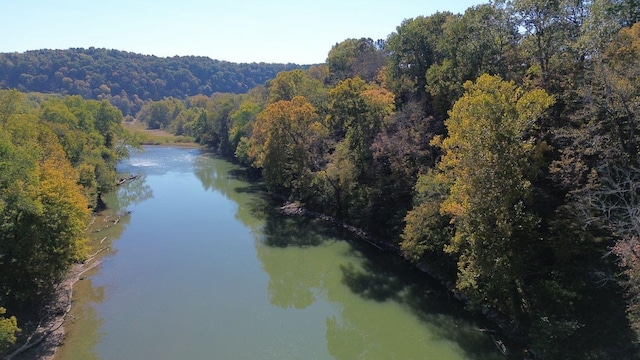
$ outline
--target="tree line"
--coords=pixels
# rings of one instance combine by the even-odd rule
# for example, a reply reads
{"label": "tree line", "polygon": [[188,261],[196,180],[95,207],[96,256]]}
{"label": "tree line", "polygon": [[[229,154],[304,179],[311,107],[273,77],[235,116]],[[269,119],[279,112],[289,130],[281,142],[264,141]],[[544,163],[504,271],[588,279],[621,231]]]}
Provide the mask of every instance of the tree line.
{"label": "tree line", "polygon": [[188,56],[164,58],[101,48],[74,48],[66,50],[37,50],[20,53],[0,53],[0,88],[13,88],[26,92],[37,92],[70,95],[79,95],[87,99],[108,100],[122,111],[125,116],[137,113],[144,102],[150,100],[159,100],[165,97],[182,98],[199,94],[211,95],[216,92],[244,93],[256,86],[263,84],[281,71],[291,70],[302,66],[291,64],[246,63],[241,64],[216,60],[205,57]]}
{"label": "tree line", "polygon": [[348,39],[333,46],[324,64],[278,73],[275,78],[245,94],[198,95],[185,100],[170,98],[145,104],[137,116],[149,126],[186,135],[260,171],[268,190],[360,227],[399,248],[408,259],[431,269],[452,284],[471,308],[495,314],[511,337],[529,346],[539,358],[633,358],[639,355],[634,345],[640,333],[640,257],[640,204],[638,147],[640,100],[640,5],[637,0],[550,1],[518,0],[498,1],[469,8],[463,14],[439,13],[404,20],[385,40]]}
{"label": "tree line", "polygon": [[[156,101],[140,102],[137,117],[149,126],[193,137],[199,142],[260,171],[268,190],[363,228],[377,238],[399,248],[405,256],[448,281],[471,308],[492,315],[515,340],[527,345],[539,359],[637,358],[640,329],[640,257],[638,127],[640,84],[640,5],[637,0],[595,0],[585,1],[499,0],[467,9],[462,15],[444,12],[404,20],[385,40],[347,39],[333,46],[324,64],[278,72],[274,78],[243,93],[196,91],[171,94],[169,85],[145,83],[137,90]],[[113,187],[115,163],[122,155],[127,134],[121,128],[122,113],[108,102],[73,97],[39,96],[4,90],[0,94],[0,213],[2,217],[0,244],[0,346],[12,341],[17,325],[14,315],[22,300],[47,292],[71,262],[82,257],[84,240],[80,230],[90,208],[99,205],[100,194]],[[94,97],[105,81],[94,82],[84,72],[85,97]],[[67,64],[68,69],[81,69],[88,56],[79,55]],[[174,71],[169,59],[156,59],[160,71]],[[144,74],[122,68],[122,76]],[[153,93],[160,87],[170,93]]]}
{"label": "tree line", "polygon": [[122,125],[123,114],[107,101],[85,100],[78,96],[63,97],[26,94],[13,90],[0,90],[0,353],[15,342],[19,323],[29,320],[47,298],[72,264],[85,258],[88,254],[86,231],[92,210],[101,207],[101,195],[114,189],[116,182],[115,164],[128,154],[125,142],[130,140]]}

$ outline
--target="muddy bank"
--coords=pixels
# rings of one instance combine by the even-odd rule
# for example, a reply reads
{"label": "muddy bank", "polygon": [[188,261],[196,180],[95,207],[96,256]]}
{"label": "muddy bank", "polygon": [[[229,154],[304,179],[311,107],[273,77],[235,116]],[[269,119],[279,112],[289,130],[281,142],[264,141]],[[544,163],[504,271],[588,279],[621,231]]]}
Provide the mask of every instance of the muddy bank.
{"label": "muddy bank", "polygon": [[100,261],[92,259],[84,263],[74,265],[67,276],[58,286],[51,302],[45,306],[44,315],[40,322],[30,331],[30,335],[25,339],[21,345],[4,358],[8,360],[15,359],[36,359],[49,360],[54,358],[58,347],[63,343],[65,332],[64,325],[67,320],[73,304],[73,288],[76,282],[82,278],[82,275],[96,267],[100,264]]}
{"label": "muddy bank", "polygon": [[50,360],[54,359],[59,346],[63,344],[65,337],[65,324],[74,320],[70,313],[73,307],[74,299],[74,285],[79,281],[83,280],[87,273],[101,265],[101,257],[109,251],[111,238],[102,235],[103,231],[117,225],[124,215],[128,217],[129,213],[113,214],[108,211],[103,211],[94,215],[87,229],[90,240],[89,246],[93,250],[82,263],[77,263],[72,266],[65,277],[56,287],[50,299],[40,310],[40,318],[37,323],[18,324],[23,330],[16,344],[1,358],[7,360],[26,360],[31,359]]}

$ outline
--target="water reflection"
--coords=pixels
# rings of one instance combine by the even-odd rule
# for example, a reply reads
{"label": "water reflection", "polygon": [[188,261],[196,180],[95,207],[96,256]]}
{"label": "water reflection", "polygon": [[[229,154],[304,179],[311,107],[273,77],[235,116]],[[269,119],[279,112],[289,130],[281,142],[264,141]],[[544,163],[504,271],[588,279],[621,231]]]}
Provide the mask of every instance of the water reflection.
{"label": "water reflection", "polygon": [[324,324],[327,350],[334,359],[500,359],[490,338],[475,330],[474,319],[452,304],[446,292],[433,284],[425,284],[424,276],[390,254],[381,254],[374,249],[353,239],[349,242],[344,240],[348,235],[317,220],[282,216],[277,210],[277,205],[262,201],[259,206],[242,206],[243,194],[261,194],[262,184],[242,185],[236,181],[246,175],[236,168],[221,169],[217,165],[215,171],[207,171],[205,166],[196,166],[196,173],[205,189],[218,191],[239,205],[236,215],[237,219],[254,219],[250,223],[255,225],[255,219],[260,218],[263,227],[256,234],[256,254],[268,276],[268,300],[274,305],[284,309],[308,310],[315,302],[327,302],[338,306],[339,311],[327,316]]}
{"label": "water reflection", "polygon": [[[398,324],[397,319],[387,313],[379,312],[379,316],[354,316],[360,309],[344,309],[341,319],[333,318],[327,320],[327,333],[328,343],[337,343],[332,354],[338,359],[349,359],[356,355],[373,359],[402,359],[415,357],[415,349],[411,350],[412,345],[430,343],[425,348],[425,358],[432,359],[449,358],[451,349],[438,340],[455,341],[460,348],[461,357],[473,359],[499,359],[492,341],[478,330],[477,320],[462,310],[462,305],[451,299],[443,288],[424,280],[424,275],[409,267],[400,259],[379,253],[365,245],[353,244],[361,254],[362,262],[356,266],[352,263],[341,267],[342,281],[354,293],[367,300],[378,303],[396,303],[403,309],[415,315],[421,327],[428,330],[424,333],[371,331],[363,333],[362,329],[373,329],[377,322],[393,328],[402,329],[402,324]],[[380,348],[380,344],[391,341],[398,346]],[[332,300],[350,304],[339,298],[332,298]],[[422,339],[416,337],[426,333],[429,337]],[[347,353],[341,353],[335,350],[340,348]]]}
{"label": "water reflection", "polygon": [[[473,319],[451,304],[445,292],[425,283],[424,276],[397,259],[349,237],[338,229],[312,219],[285,217],[278,212],[277,205],[262,198],[263,184],[248,182],[249,174],[239,167],[196,150],[152,148],[148,152],[133,155],[130,162],[123,164],[121,170],[144,175],[137,180],[125,183],[113,197],[104,198],[116,213],[132,208],[132,216],[123,216],[118,226],[99,234],[117,240],[131,219],[135,220],[126,235],[127,241],[118,243],[121,250],[101,276],[102,286],[95,286],[90,279],[82,281],[87,301],[78,307],[77,334],[82,333],[81,339],[68,339],[70,346],[61,359],[75,359],[150,358],[300,359],[500,359],[488,337],[476,331]],[[104,302],[97,313],[93,305]]]}
{"label": "water reflection", "polygon": [[71,348],[64,345],[59,349],[56,355],[56,359],[72,360],[76,359],[91,360],[98,360],[99,358],[94,348],[99,342],[101,338],[100,327],[103,321],[99,317],[93,305],[104,301],[105,292],[104,287],[98,286],[94,287],[92,279],[87,277],[83,280],[79,281],[74,287],[76,294],[83,301],[76,301],[70,315],[70,319],[64,324],[67,337],[72,336],[74,340],[76,334],[82,334],[82,341],[73,341]]}
{"label": "water reflection", "polygon": [[261,197],[264,192],[264,187],[262,183],[256,181],[252,182],[246,182],[251,178],[247,170],[216,157],[214,154],[205,152],[194,159],[194,173],[206,191],[213,191],[222,194],[225,198],[230,200],[237,204],[238,208],[235,214],[235,218],[239,220],[246,226],[257,231],[262,225],[260,221],[264,216],[265,211],[268,211],[265,203]]}
{"label": "water reflection", "polygon": [[274,212],[275,213],[267,214],[263,231],[263,240],[266,245],[273,247],[297,247],[301,248],[319,246],[331,241],[336,241],[330,237],[337,235],[325,227],[319,225],[317,221],[309,218],[282,216]]}
{"label": "water reflection", "polygon": [[452,304],[446,292],[435,284],[426,284],[423,275],[410,267],[400,259],[354,240],[346,241],[347,234],[342,234],[311,219],[285,218],[274,212],[265,219],[264,237],[256,246],[257,255],[269,277],[269,300],[275,305],[284,308],[305,309],[318,300],[338,305],[339,312],[327,316],[325,321],[327,349],[334,359],[500,359],[490,339],[476,329],[474,319]]}
{"label": "water reflection", "polygon": [[[95,349],[102,336],[100,329],[104,321],[97,313],[95,305],[101,303],[105,300],[105,286],[94,285],[93,276],[98,270],[95,268],[86,273],[74,286],[74,304],[64,325],[65,329],[65,342],[58,350],[55,356],[56,359],[72,360],[96,360],[100,359]],[[128,207],[146,200],[152,197],[151,189],[146,185],[144,176],[132,181],[126,182],[119,186],[116,192],[103,196],[108,208],[96,216],[89,228],[91,236],[90,241],[96,249],[109,249],[100,254],[101,258],[97,261],[104,261],[118,252],[112,244],[121,237],[131,220],[130,214],[126,211]]]}
{"label": "water reflection", "polygon": [[147,174],[139,174],[139,176],[133,180],[127,181],[117,188],[117,196],[111,196],[111,202],[107,207],[124,211],[131,206],[153,198],[153,192],[150,186],[146,182]]}
{"label": "water reflection", "polygon": [[308,219],[294,218],[287,218],[273,213],[267,215],[261,237],[256,243],[256,252],[265,272],[269,275],[268,290],[270,303],[283,308],[305,309],[316,301],[316,294],[326,287],[324,283],[327,275],[336,264],[327,257],[325,245],[332,243],[334,240],[319,231],[321,227],[310,226],[312,221]]}

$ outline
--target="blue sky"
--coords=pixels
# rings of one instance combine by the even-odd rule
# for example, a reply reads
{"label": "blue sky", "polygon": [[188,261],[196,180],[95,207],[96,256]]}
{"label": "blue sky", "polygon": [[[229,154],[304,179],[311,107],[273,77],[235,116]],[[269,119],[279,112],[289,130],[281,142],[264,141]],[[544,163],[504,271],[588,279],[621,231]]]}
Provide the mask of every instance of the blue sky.
{"label": "blue sky", "polygon": [[99,47],[160,56],[189,55],[206,56],[216,59],[237,62],[270,62],[308,64],[324,62],[332,45],[348,38],[386,39],[404,19],[446,11],[462,14],[468,7],[488,2],[480,0],[433,1],[429,0],[324,0],[320,1],[268,0],[261,1],[249,0],[217,1],[193,0],[0,0],[0,52],[19,52],[38,49],[65,49],[73,47]]}

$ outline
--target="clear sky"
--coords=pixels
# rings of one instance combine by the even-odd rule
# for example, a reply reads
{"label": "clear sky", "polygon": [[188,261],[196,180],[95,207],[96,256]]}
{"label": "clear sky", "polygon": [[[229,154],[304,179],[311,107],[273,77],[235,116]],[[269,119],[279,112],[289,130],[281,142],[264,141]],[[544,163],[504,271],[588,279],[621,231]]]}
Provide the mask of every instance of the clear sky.
{"label": "clear sky", "polygon": [[231,0],[227,1],[211,0],[0,0],[0,52],[19,52],[38,49],[65,49],[73,47],[99,47],[160,56],[189,55],[203,56],[235,62],[268,62],[308,64],[322,63],[333,45],[349,38],[386,39],[403,20],[442,11],[463,13],[468,7],[488,2],[488,0],[305,0]]}

